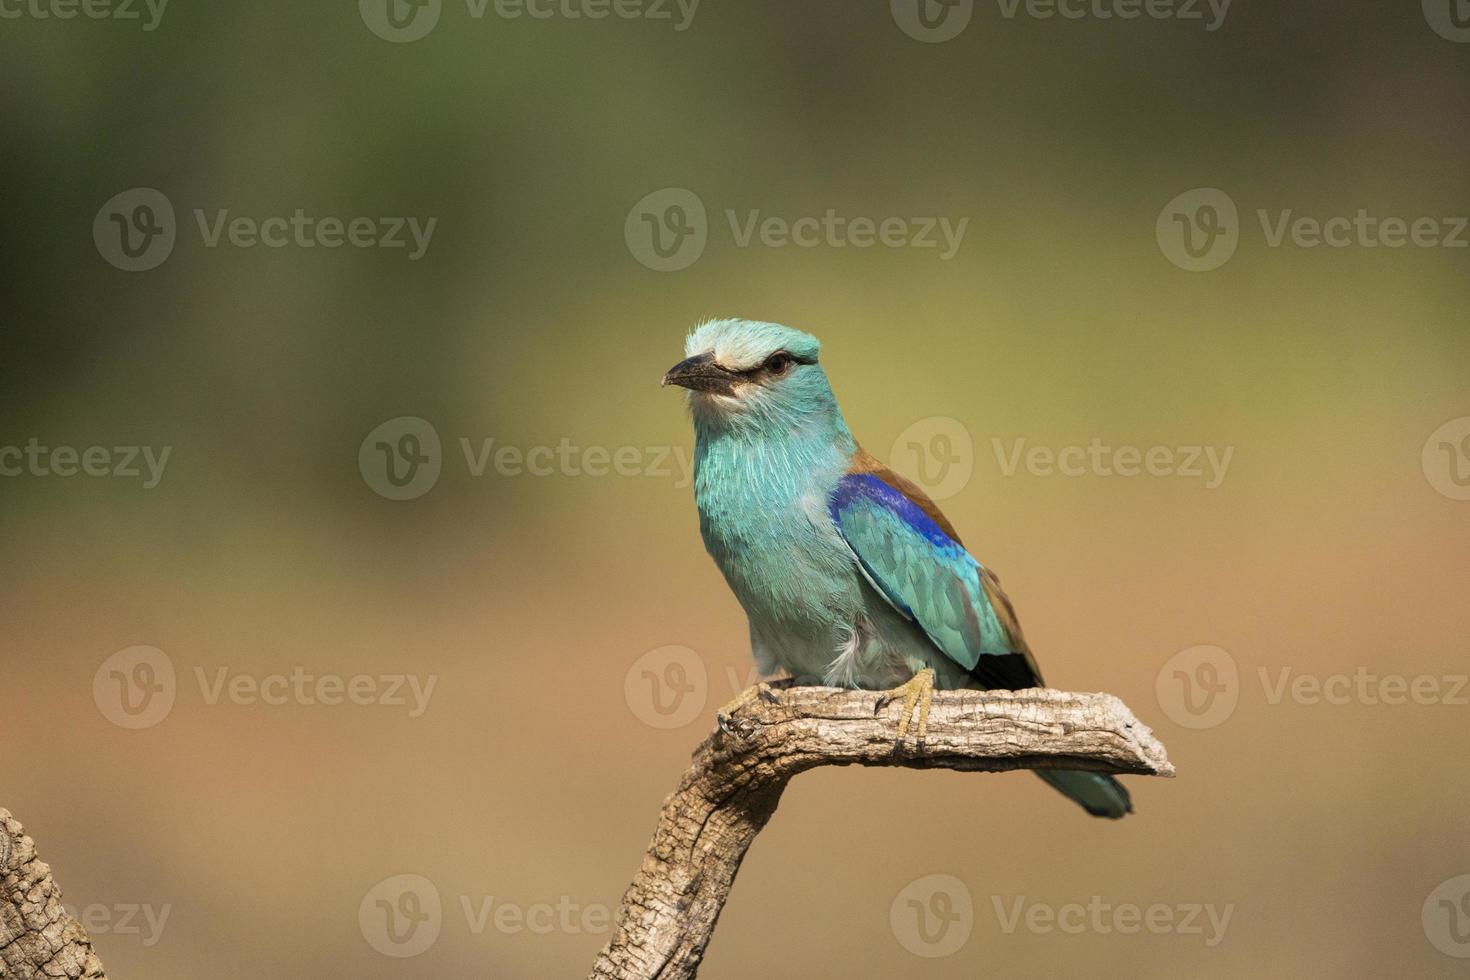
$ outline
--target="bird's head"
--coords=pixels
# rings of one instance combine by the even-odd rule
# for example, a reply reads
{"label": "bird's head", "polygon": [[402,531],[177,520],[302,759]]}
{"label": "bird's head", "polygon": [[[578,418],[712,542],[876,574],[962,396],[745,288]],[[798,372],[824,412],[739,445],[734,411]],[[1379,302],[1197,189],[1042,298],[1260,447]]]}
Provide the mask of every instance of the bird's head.
{"label": "bird's head", "polygon": [[792,427],[829,421],[846,432],[831,387],[818,361],[819,341],[810,335],[778,324],[738,319],[704,321],[691,332],[685,343],[685,359],[666,372],[662,384],[688,388],[696,424],[702,427],[785,432]]}

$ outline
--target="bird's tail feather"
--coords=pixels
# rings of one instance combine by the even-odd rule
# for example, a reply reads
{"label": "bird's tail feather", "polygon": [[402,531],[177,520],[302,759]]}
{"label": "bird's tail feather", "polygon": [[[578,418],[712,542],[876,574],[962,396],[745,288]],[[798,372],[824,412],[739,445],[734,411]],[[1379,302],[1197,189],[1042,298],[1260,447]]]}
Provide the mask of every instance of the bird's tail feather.
{"label": "bird's tail feather", "polygon": [[1079,804],[1092,815],[1117,819],[1133,811],[1131,799],[1127,791],[1120,782],[1111,776],[1092,772],[1038,769],[1036,774],[1063,794]]}

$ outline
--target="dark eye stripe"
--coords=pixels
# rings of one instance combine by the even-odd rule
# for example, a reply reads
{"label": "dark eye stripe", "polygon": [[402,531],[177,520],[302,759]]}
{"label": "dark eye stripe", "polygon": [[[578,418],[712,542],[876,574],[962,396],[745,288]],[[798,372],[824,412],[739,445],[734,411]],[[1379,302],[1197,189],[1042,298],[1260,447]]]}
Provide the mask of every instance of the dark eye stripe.
{"label": "dark eye stripe", "polygon": [[779,358],[784,357],[790,363],[809,365],[817,363],[814,358],[804,358],[787,351],[781,350],[770,355],[761,364],[742,373],[753,375],[772,370],[773,366],[772,362]]}
{"label": "dark eye stripe", "polygon": [[796,364],[813,365],[817,363],[817,359],[813,357],[802,357],[783,350],[775,352],[759,364],[754,367],[739,371],[731,372],[742,377],[749,378],[755,378],[770,371],[769,364],[771,359],[779,355],[784,355]]}

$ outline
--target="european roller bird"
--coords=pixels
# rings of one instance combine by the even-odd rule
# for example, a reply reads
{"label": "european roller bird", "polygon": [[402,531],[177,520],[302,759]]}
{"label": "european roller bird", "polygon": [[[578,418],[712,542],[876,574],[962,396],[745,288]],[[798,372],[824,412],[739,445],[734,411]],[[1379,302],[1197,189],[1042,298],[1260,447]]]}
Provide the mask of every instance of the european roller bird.
{"label": "european roller bird", "polygon": [[[662,383],[687,388],[695,430],[695,494],[703,542],[748,616],[752,653],[763,676],[784,672],[802,683],[885,691],[906,699],[898,737],[901,746],[917,704],[918,745],[922,746],[931,690],[964,688],[1020,690],[1044,685],[1013,608],[994,573],[969,554],[952,524],[924,492],[862,449],[851,434],[820,362],[818,339],[782,325],[737,319],[703,322],[687,337],[684,359],[667,372]],[[1077,771],[1037,770],[1037,775],[1096,816],[1119,818],[1132,810],[1128,792],[1111,776]]]}

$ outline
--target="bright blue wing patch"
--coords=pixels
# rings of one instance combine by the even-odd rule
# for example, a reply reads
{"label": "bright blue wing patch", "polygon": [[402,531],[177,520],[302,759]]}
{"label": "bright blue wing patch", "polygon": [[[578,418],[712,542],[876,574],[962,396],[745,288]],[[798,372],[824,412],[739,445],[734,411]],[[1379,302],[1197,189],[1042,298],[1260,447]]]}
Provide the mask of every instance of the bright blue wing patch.
{"label": "bright blue wing patch", "polygon": [[829,511],[838,530],[873,585],[897,610],[916,622],[941,651],[967,670],[974,670],[981,655],[1017,652],[984,592],[979,564],[910,498],[869,472],[843,476],[829,502]]}

